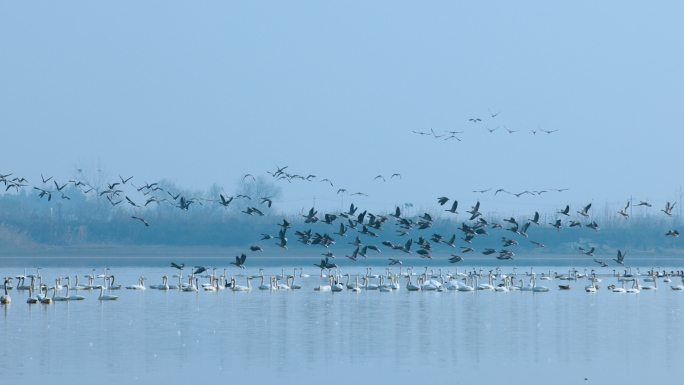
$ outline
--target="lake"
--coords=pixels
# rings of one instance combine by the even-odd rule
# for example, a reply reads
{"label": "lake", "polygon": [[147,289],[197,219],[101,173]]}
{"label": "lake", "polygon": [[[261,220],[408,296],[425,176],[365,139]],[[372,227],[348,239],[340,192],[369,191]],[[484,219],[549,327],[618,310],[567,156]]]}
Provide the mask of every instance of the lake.
{"label": "lake", "polygon": [[[550,292],[509,292],[481,291],[409,292],[402,277],[400,291],[318,292],[313,288],[330,283],[313,264],[318,258],[288,259],[251,258],[248,269],[240,270],[222,260],[198,261],[187,255],[185,264],[214,264],[242,285],[263,266],[266,276],[292,273],[297,266],[312,276],[295,280],[302,290],[257,290],[258,278],[251,292],[208,292],[110,290],[120,297],[115,301],[98,301],[99,290],[79,290],[86,300],[27,305],[28,291],[11,290],[12,304],[1,306],[0,367],[4,381],[44,380],[64,385],[78,379],[105,383],[143,381],[178,383],[187,381],[228,382],[341,383],[462,381],[518,383],[544,381],[556,384],[677,381],[681,374],[679,367],[684,350],[683,313],[684,291],[673,291],[667,286],[682,284],[676,277],[669,285],[658,279],[659,290],[630,294],[613,293],[605,287],[617,281],[612,269],[625,270],[620,266],[605,268],[574,260],[579,271],[595,269],[602,281],[596,294],[583,291],[589,280],[567,281],[536,281],[550,287]],[[168,266],[171,259],[108,261],[81,258],[52,264],[47,259],[3,259],[2,276],[35,273],[38,265],[44,283],[51,285],[57,277],[91,274],[93,267],[99,275],[105,265],[122,285],[134,285],[142,274],[148,278],[146,285],[162,283],[162,276],[179,272]],[[508,274],[516,266],[519,279],[526,280],[531,267],[538,276],[551,270],[567,274],[568,263],[549,264],[548,258],[504,263],[495,260],[484,267],[485,274],[496,265]],[[378,275],[388,266],[380,258],[352,264],[337,259],[344,273],[365,275],[368,266]],[[667,271],[679,269],[674,260],[665,257],[640,261],[642,274],[657,260]],[[429,271],[454,271],[455,266],[429,260]],[[425,260],[413,259],[416,274],[424,272]],[[462,265],[459,271],[477,269],[484,264]],[[558,285],[570,282],[572,290],[558,290]]]}

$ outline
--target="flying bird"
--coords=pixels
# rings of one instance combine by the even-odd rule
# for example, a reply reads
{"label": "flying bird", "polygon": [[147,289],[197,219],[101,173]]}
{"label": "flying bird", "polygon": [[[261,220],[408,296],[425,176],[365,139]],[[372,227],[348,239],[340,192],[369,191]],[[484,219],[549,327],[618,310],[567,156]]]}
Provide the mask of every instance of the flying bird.
{"label": "flying bird", "polygon": [[627,253],[625,251],[624,255],[619,249],[617,252],[617,258],[613,260],[615,261],[623,266],[625,266],[624,261],[624,259]]}
{"label": "flying bird", "polygon": [[676,202],[671,205],[670,206],[670,202],[667,202],[666,207],[664,210],[660,210],[662,211],[669,216],[672,217],[672,213],[671,212],[676,203]]}
{"label": "flying bird", "polygon": [[149,225],[146,221],[145,219],[139,217],[133,216],[131,218],[139,220],[143,223],[146,225],[144,226],[149,226]]}
{"label": "flying bird", "polygon": [[236,261],[234,262],[230,262],[230,264],[233,264],[242,269],[245,269],[244,263],[245,263],[247,256],[243,253],[242,252],[241,256],[237,256],[235,257]]}
{"label": "flying bird", "polygon": [[629,214],[626,211],[629,206],[630,206],[630,202],[628,200],[627,203],[625,207],[621,210],[617,212],[619,214],[625,217],[625,218],[629,218]]}
{"label": "flying bird", "polygon": [[576,212],[583,216],[587,218],[589,217],[588,212],[589,208],[590,209],[592,205],[591,203],[580,210],[582,211],[578,211]]}

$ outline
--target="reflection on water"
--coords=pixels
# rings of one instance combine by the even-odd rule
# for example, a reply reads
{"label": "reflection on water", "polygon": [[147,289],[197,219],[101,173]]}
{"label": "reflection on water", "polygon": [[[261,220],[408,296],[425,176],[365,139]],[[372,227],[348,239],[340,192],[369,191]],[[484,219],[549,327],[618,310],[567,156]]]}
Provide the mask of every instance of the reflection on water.
{"label": "reflection on water", "polygon": [[[84,301],[37,305],[25,304],[28,292],[11,291],[13,304],[2,307],[0,346],[0,370],[7,381],[45,379],[62,383],[72,382],[74,374],[106,382],[148,380],[175,382],[205,378],[220,380],[274,380],[299,383],[392,381],[396,382],[477,380],[519,382],[545,379],[553,383],[605,382],[649,380],[655,371],[660,381],[677,380],[679,358],[684,352],[681,308],[684,292],[672,291],[660,280],[660,291],[630,295],[613,293],[603,289],[593,295],[582,290],[587,281],[571,282],[572,291],[556,291],[558,280],[545,283],[552,292],[408,292],[405,288],[389,293],[374,291],[317,292],[312,289],[324,281],[312,267],[312,277],[296,279],[305,288],[295,291],[210,292],[146,291],[121,290],[117,301],[97,301],[98,291],[79,291],[88,298]],[[136,283],[142,269],[120,266],[112,271],[123,285]],[[41,275],[52,279],[69,274],[89,274],[89,269],[43,268]],[[174,273],[169,268],[150,268],[143,271],[149,283],[161,283],[161,275]],[[604,274],[604,287],[616,280]],[[271,268],[265,274],[280,274],[280,269]],[[245,284],[245,276],[237,276],[238,284]],[[250,276],[258,272],[254,269],[241,272]],[[23,274],[23,269],[6,273]]]}

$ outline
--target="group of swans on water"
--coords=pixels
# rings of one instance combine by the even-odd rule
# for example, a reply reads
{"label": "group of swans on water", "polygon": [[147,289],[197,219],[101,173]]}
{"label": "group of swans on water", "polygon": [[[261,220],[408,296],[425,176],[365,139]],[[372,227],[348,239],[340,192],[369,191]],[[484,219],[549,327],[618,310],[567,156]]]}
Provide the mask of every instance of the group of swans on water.
{"label": "group of swans on water", "polygon": [[[499,292],[507,292],[513,290],[541,292],[551,291],[548,287],[537,284],[537,275],[532,268],[524,275],[530,279],[527,284],[518,276],[515,267],[512,274],[503,274],[499,268],[488,273],[488,283],[479,283],[483,276],[482,269],[467,273],[442,273],[441,267],[438,274],[425,268],[423,274],[416,274],[411,267],[402,273],[401,266],[398,274],[393,274],[390,268],[385,268],[385,274],[373,274],[372,267],[367,267],[365,275],[341,274],[340,270],[331,271],[328,282],[312,287],[316,291],[345,291],[377,290],[383,292],[395,291],[401,289],[400,278],[409,278],[405,286],[408,291],[442,291],[453,290],[460,291],[493,290]],[[123,287],[114,284],[114,275],[108,275],[108,268],[104,268],[104,274],[96,275],[93,268],[93,274],[84,276],[88,279],[87,284],[79,284],[79,277],[75,276],[76,283],[72,287],[70,277],[57,277],[54,287],[43,284],[39,267],[36,274],[25,274],[14,277],[18,280],[17,290],[29,290],[29,296],[26,302],[49,304],[58,301],[73,301],[86,299],[81,295],[71,295],[71,291],[100,289],[99,300],[116,300],[118,296],[105,294],[105,290],[117,290]],[[281,268],[281,274],[268,277],[263,274],[264,269],[259,269],[259,274],[247,277],[246,286],[238,285],[234,277],[227,278],[226,268],[222,276],[216,276],[216,267],[211,275],[196,276],[192,273],[184,283],[182,275],[174,275],[178,280],[177,284],[170,284],[168,275],[162,276],[162,284],[149,285],[149,289],[166,290],[180,290],[189,292],[230,290],[235,291],[252,291],[251,280],[261,278],[260,290],[289,290],[300,289],[303,287],[295,283],[296,277],[308,278],[301,268],[294,268],[293,275],[286,275]],[[620,293],[638,293],[642,290],[658,290],[657,280],[662,277],[664,282],[669,283],[671,274],[652,270],[645,276],[638,271],[637,275],[633,275],[629,266],[624,274],[614,271],[614,275],[621,286],[609,285],[608,290]],[[576,281],[587,278],[591,283],[583,288],[588,292],[595,292],[602,287],[595,285],[602,280],[596,277],[594,270],[587,274],[586,268],[583,274],[572,268],[567,275],[554,274],[550,270],[548,275],[542,273],[538,280],[549,281],[556,279],[567,281]],[[8,304],[12,301],[8,291],[12,289],[12,276],[4,279],[4,293],[0,298],[0,303]],[[147,290],[144,281],[148,279],[141,275],[136,285],[124,286],[126,290]],[[684,276],[681,285],[670,285],[671,290],[684,290]],[[652,282],[652,285],[640,285],[638,276],[646,282]],[[66,295],[60,294],[63,289],[62,280],[66,280]],[[558,285],[561,290],[570,289],[570,284]],[[208,282],[200,284],[198,278],[208,278]],[[103,284],[94,284],[94,279],[103,279]],[[30,279],[30,284],[25,284],[25,279]],[[632,283],[631,287],[625,287],[628,282]],[[494,284],[497,279],[502,281],[498,284]],[[341,283],[346,276],[346,284]],[[513,282],[520,282],[518,287]],[[51,289],[53,296],[48,296]],[[416,284],[412,283],[416,276]],[[269,278],[268,285],[265,278]]]}

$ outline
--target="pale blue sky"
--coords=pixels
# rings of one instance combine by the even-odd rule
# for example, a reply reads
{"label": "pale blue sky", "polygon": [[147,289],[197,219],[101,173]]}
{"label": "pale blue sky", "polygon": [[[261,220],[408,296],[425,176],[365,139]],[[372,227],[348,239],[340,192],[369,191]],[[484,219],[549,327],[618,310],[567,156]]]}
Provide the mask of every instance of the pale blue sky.
{"label": "pale blue sky", "polygon": [[[290,172],[332,179],[334,187],[321,183],[283,183],[282,207],[309,207],[315,195],[318,204],[339,207],[338,187],[369,194],[353,201],[374,210],[406,202],[433,206],[440,195],[460,200],[462,213],[479,197],[485,205],[523,213],[577,204],[650,200],[660,208],[681,186],[681,150],[684,92],[684,4],[677,2],[467,2],[192,2],[158,1],[148,2],[4,2],[0,7],[0,126],[3,133],[0,172],[24,176],[35,186],[41,173],[61,179],[71,178],[75,164],[102,161],[114,177],[134,175],[137,182],[169,178],[184,186],[206,189],[215,181],[231,192],[244,173],[261,174],[287,164]],[[513,191],[570,188],[565,193],[519,198],[471,193],[485,188]],[[447,130],[465,131],[457,142],[412,134],[432,128],[439,134]],[[383,183],[373,177],[401,173],[404,179]],[[537,127],[558,132],[531,134]],[[483,127],[501,127],[491,134]],[[487,109],[501,113],[492,119]],[[520,132],[508,134],[503,126]],[[483,122],[468,122],[478,116]]]}

